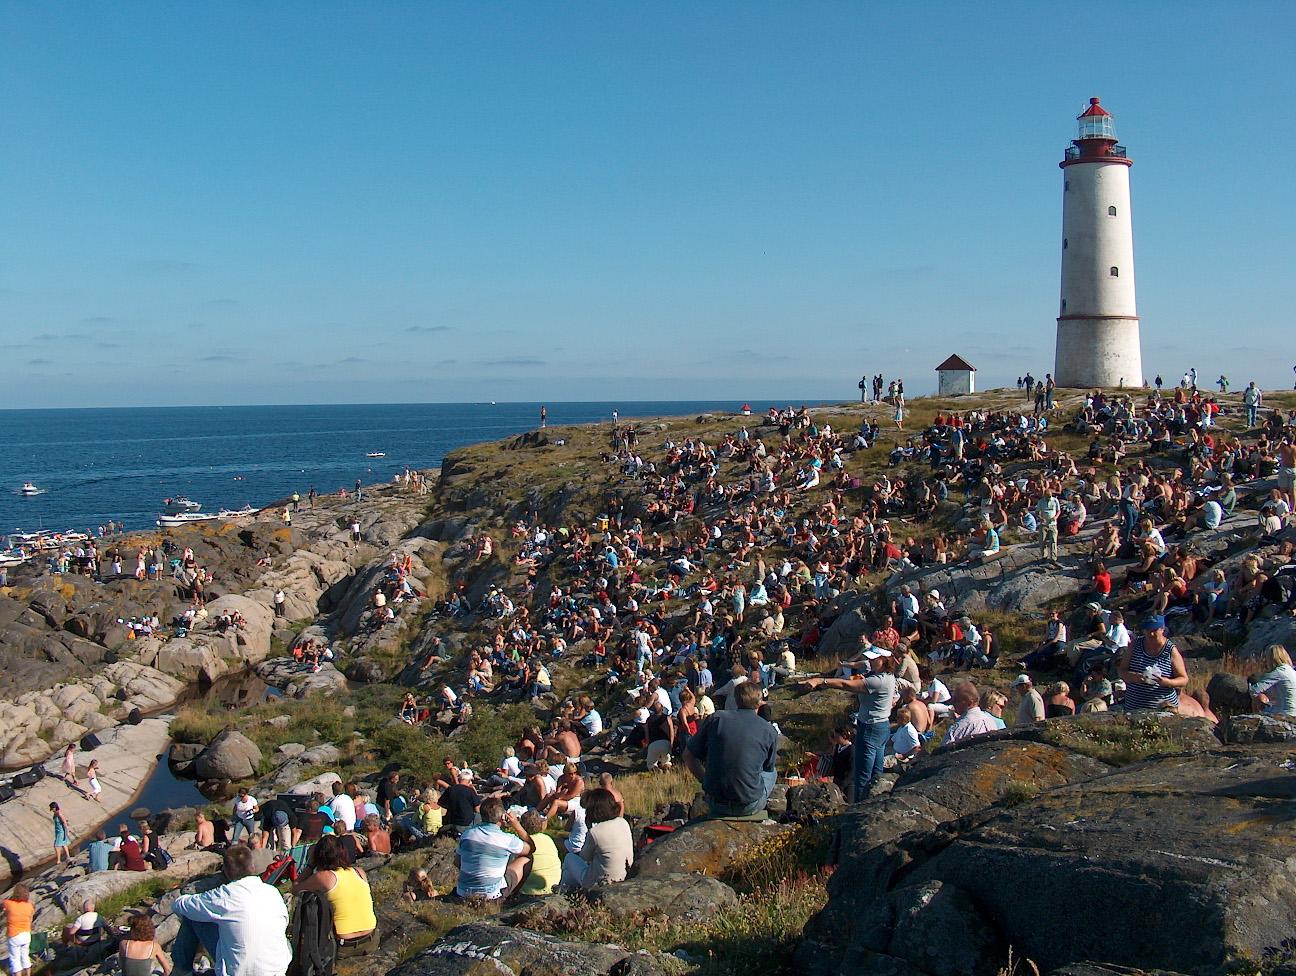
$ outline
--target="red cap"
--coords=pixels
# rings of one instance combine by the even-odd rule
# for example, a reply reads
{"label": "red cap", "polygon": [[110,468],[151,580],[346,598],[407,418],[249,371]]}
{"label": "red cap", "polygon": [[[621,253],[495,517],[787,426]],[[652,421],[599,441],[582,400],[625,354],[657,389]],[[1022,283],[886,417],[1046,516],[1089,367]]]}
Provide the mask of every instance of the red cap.
{"label": "red cap", "polygon": [[1081,119],[1088,117],[1107,116],[1111,114],[1101,106],[1099,98],[1095,97],[1089,99],[1089,108],[1076,118]]}

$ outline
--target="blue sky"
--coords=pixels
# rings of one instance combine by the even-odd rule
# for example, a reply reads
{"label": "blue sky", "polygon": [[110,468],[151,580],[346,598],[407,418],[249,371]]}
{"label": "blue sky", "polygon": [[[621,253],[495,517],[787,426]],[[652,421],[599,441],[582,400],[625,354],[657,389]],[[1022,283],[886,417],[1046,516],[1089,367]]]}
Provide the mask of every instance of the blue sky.
{"label": "blue sky", "polygon": [[1131,153],[1139,304],[1147,372],[1176,376],[1189,366],[1285,387],[1296,362],[1288,287],[1296,246],[1293,235],[1296,6],[1288,3],[973,4],[732,3],[0,3],[0,362],[6,363],[2,406],[391,401],[850,397],[862,372],[902,375],[915,392],[934,387],[934,365],[954,351],[978,365],[982,387],[1051,368],[1058,285],[1062,154],[1089,95],[1101,95]]}

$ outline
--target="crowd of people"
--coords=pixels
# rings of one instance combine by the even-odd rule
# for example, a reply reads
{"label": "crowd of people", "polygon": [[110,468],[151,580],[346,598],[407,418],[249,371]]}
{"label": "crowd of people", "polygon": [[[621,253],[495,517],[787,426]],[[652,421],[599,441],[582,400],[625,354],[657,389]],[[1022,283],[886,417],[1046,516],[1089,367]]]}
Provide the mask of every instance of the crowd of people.
{"label": "crowd of people", "polygon": [[[227,844],[223,891],[176,901],[185,926],[173,952],[181,972],[201,946],[221,965],[235,965],[249,925],[277,946],[288,924],[282,897],[257,877],[255,851],[311,850],[293,890],[328,901],[339,948],[369,952],[379,939],[372,895],[356,860],[447,834],[456,836],[457,897],[485,900],[618,883],[631,871],[637,850],[613,777],[589,772],[592,758],[630,750],[648,771],[681,765],[700,782],[711,817],[763,818],[779,774],[833,780],[856,801],[868,796],[887,769],[999,729],[1087,711],[1167,710],[1213,718],[1210,702],[1194,690],[1177,634],[1189,627],[1244,629],[1259,617],[1296,609],[1296,562],[1290,537],[1296,480],[1296,415],[1267,410],[1253,393],[1208,395],[1192,385],[1092,395],[1061,417],[1053,381],[1022,378],[1027,409],[940,411],[927,426],[886,447],[874,419],[840,432],[805,408],[770,411],[761,427],[667,439],[657,452],[646,450],[635,425],[613,424],[602,459],[612,477],[596,522],[553,525],[533,512],[518,519],[502,540],[479,528],[463,545],[469,567],[504,561],[513,581],[473,593],[469,574],[430,610],[483,638],[454,662],[462,677],[439,687],[426,705],[409,693],[399,717],[417,725],[446,710],[470,722],[473,700],[528,700],[548,714],[482,774],[453,763],[416,791],[402,788],[399,772],[381,775],[372,796],[342,782],[298,808],[242,792],[231,808],[227,837],[201,821],[196,844]],[[1043,564],[1079,568],[1086,584],[1072,607],[1047,612],[1037,644],[1009,656],[991,620],[915,579],[932,566],[973,567],[1025,548]],[[780,683],[848,693],[829,741],[813,755],[780,757],[780,731],[765,699]],[[1273,644],[1257,663],[1250,688],[1257,711],[1296,713],[1296,675],[1286,648]],[[395,605],[418,598],[407,558],[395,557],[371,596],[371,621],[389,621]],[[1234,565],[1198,542],[1254,510],[1254,551]],[[553,671],[560,664],[596,676],[600,692],[558,697]],[[841,594],[860,593],[856,627],[843,654]],[[414,871],[403,889],[411,901],[436,896],[426,872]],[[1051,444],[1060,430],[1084,438],[1088,449],[1070,453]],[[887,458],[868,478],[853,454]],[[886,398],[906,417],[902,386],[894,380]],[[285,942],[267,954],[273,968],[295,950]],[[449,654],[435,641],[424,665],[447,662]],[[145,959],[148,934],[141,930],[131,952]],[[104,858],[126,863],[126,841]],[[876,376],[868,392],[884,399]]]}

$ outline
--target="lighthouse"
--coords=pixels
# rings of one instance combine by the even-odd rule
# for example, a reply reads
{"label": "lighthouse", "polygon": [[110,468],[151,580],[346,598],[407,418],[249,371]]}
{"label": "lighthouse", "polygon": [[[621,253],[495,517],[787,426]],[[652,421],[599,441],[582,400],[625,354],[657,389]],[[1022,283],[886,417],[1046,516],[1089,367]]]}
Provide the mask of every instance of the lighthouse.
{"label": "lighthouse", "polygon": [[1142,386],[1142,371],[1139,320],[1136,307],[1129,173],[1132,163],[1124,147],[1117,142],[1113,117],[1101,104],[1099,98],[1093,98],[1078,119],[1078,134],[1060,164],[1064,180],[1060,305],[1058,314],[1054,378],[1059,386],[1078,388]]}

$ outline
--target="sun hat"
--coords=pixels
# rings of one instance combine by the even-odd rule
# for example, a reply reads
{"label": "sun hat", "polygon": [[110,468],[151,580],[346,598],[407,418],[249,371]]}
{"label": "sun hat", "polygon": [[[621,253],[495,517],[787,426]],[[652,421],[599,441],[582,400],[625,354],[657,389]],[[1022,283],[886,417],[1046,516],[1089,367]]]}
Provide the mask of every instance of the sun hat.
{"label": "sun hat", "polygon": [[869,660],[891,656],[891,651],[883,648],[873,646],[863,652],[863,656]]}
{"label": "sun hat", "polygon": [[1018,675],[1013,682],[1013,687],[1018,687],[1023,685],[1032,684],[1032,680],[1027,674],[1023,673]]}
{"label": "sun hat", "polygon": [[1140,624],[1140,630],[1145,631],[1164,629],[1166,625],[1165,617],[1161,615],[1149,615],[1142,620]]}

